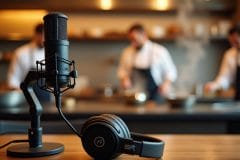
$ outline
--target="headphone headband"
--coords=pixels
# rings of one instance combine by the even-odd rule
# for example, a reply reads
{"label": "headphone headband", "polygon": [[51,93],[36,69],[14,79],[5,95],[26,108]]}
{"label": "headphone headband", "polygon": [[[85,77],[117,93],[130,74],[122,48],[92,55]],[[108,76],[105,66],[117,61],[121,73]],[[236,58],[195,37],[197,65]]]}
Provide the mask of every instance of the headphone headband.
{"label": "headphone headband", "polygon": [[120,152],[128,154],[134,154],[138,155],[142,157],[157,158],[158,158],[162,157],[164,148],[164,143],[163,141],[156,138],[151,137],[147,136],[137,133],[131,133],[131,135],[132,139],[128,139],[122,138],[120,140]]}

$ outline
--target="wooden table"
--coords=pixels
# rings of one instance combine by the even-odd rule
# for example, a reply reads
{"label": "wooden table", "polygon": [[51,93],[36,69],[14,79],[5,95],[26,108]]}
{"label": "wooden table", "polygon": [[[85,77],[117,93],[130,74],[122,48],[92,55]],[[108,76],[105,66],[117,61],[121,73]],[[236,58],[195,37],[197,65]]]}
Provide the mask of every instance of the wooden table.
{"label": "wooden table", "polygon": [[[163,160],[240,160],[240,135],[151,135],[164,140],[166,144],[164,153]],[[65,147],[65,151],[63,153],[51,156],[44,157],[38,158],[29,158],[28,160],[82,160],[89,160],[91,159],[83,149],[81,143],[80,139],[74,135],[71,134],[67,135],[43,135],[43,142],[58,142],[63,143]],[[25,139],[27,135],[0,135],[0,145],[14,139]],[[7,147],[0,150],[0,160],[17,160],[22,158],[14,158],[5,156]],[[123,154],[117,159],[121,160],[139,159],[148,159],[135,156]]]}

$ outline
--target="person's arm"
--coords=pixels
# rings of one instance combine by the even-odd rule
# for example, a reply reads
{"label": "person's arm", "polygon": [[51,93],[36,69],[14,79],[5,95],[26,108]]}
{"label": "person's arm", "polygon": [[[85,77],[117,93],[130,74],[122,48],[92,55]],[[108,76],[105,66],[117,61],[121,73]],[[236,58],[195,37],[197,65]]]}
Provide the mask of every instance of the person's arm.
{"label": "person's arm", "polygon": [[118,74],[117,72],[119,78],[121,87],[125,89],[128,89],[132,87],[132,83],[130,78],[131,66],[131,59],[130,55],[129,55],[127,50],[125,50],[122,54],[120,58],[118,70]]}
{"label": "person's arm", "polygon": [[177,70],[175,64],[174,64],[169,52],[167,52],[169,51],[165,48],[162,49],[162,54],[161,58],[162,62],[162,67],[163,75],[162,79],[163,81],[159,88],[159,90],[161,94],[166,96],[169,92],[173,81],[174,82],[176,80],[177,76]]}
{"label": "person's arm", "polygon": [[208,82],[205,86],[204,88],[206,92],[213,92],[219,89],[224,89],[228,88],[230,84],[233,79],[233,72],[234,68],[230,67],[232,66],[231,61],[234,60],[234,57],[231,57],[231,55],[226,53],[225,52],[223,60],[221,64],[219,72],[217,76],[214,81]]}
{"label": "person's arm", "polygon": [[14,53],[14,55],[9,68],[7,78],[7,84],[9,89],[20,89],[21,78],[23,73],[22,66],[19,55],[18,53]]}
{"label": "person's arm", "polygon": [[160,91],[161,95],[167,96],[169,94],[172,82],[171,80],[165,79],[159,88],[159,93]]}

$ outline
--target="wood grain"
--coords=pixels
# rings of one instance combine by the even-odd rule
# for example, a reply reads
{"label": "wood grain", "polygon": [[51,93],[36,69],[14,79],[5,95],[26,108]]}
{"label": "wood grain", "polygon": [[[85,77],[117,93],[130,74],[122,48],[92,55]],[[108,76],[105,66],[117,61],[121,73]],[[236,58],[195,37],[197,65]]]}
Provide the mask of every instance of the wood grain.
{"label": "wood grain", "polygon": [[[159,138],[166,142],[163,160],[240,160],[240,135],[150,135]],[[89,160],[91,159],[83,149],[81,143],[81,139],[74,135],[71,134],[67,135],[43,135],[43,142],[56,142],[63,143],[65,147],[65,151],[62,153],[57,155],[37,158],[29,158],[28,160],[82,160]],[[23,139],[28,138],[24,135],[0,135],[0,145],[5,143],[11,140],[18,139]],[[138,156],[135,156],[123,154],[117,160],[128,160],[132,159],[137,160],[144,160],[150,158],[142,158]],[[6,157],[6,151],[7,147],[0,150],[0,160],[17,160],[21,158]]]}

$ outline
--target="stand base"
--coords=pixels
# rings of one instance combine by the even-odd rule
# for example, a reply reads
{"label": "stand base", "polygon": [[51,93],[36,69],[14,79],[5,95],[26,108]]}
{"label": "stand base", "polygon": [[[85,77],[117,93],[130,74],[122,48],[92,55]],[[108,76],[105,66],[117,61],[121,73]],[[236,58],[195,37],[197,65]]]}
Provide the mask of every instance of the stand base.
{"label": "stand base", "polygon": [[7,149],[7,154],[8,156],[17,157],[39,157],[52,155],[60,153],[64,151],[64,146],[62,144],[58,143],[44,143],[43,142],[42,147],[31,148],[30,149],[29,144],[20,144],[12,146]]}

